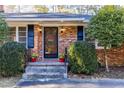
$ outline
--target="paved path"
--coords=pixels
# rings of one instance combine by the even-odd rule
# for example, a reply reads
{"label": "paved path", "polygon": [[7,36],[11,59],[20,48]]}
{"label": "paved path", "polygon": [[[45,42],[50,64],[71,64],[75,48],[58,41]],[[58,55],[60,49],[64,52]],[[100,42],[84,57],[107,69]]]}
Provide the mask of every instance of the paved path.
{"label": "paved path", "polygon": [[16,87],[20,87],[24,88],[26,87],[41,88],[115,88],[113,87],[120,88],[124,88],[124,79],[79,79],[81,80],[77,79],[79,80],[75,79],[63,79],[65,80],[51,81],[46,82],[36,81],[23,81],[21,80],[18,82]]}

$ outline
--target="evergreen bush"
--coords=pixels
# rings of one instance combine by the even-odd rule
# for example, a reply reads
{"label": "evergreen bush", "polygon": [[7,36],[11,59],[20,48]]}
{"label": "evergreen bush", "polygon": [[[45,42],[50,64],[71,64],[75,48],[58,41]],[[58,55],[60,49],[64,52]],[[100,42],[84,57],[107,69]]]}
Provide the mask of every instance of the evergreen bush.
{"label": "evergreen bush", "polygon": [[74,73],[80,73],[91,74],[95,72],[97,70],[98,66],[97,58],[96,53],[95,47],[93,45],[89,44],[86,42],[80,41],[78,41],[72,44],[71,45],[69,49],[69,67],[71,72]]}
{"label": "evergreen bush", "polygon": [[25,57],[25,53],[26,49],[22,44],[15,42],[9,42],[5,43],[2,47],[1,45],[0,52],[0,75],[3,76],[14,76],[22,73],[24,69]]}

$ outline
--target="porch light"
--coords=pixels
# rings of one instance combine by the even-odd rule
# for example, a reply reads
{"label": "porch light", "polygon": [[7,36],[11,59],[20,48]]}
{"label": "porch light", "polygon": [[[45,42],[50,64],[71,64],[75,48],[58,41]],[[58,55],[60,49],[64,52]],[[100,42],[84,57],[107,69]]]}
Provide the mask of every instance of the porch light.
{"label": "porch light", "polygon": [[61,30],[61,34],[62,33],[66,30],[62,25],[60,32]]}
{"label": "porch light", "polygon": [[39,25],[38,30],[38,32],[42,33],[40,32],[42,32],[41,25],[42,24],[37,24]]}

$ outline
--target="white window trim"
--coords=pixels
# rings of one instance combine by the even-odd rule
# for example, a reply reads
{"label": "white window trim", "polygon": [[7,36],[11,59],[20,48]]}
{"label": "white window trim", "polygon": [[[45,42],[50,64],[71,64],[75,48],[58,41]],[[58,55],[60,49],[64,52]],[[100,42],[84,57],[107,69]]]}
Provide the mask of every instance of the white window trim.
{"label": "white window trim", "polygon": [[26,25],[26,47],[28,50],[28,25]]}
{"label": "white window trim", "polygon": [[19,42],[19,36],[18,31],[19,33],[18,29],[18,26],[16,26],[16,41]]}

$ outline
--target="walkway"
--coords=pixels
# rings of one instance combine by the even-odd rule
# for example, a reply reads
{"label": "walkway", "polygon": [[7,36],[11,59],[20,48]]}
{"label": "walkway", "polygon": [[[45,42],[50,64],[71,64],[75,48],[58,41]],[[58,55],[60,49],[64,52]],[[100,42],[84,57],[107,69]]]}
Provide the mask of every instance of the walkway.
{"label": "walkway", "polygon": [[41,88],[124,88],[124,79],[84,79],[78,80],[80,79],[76,80],[78,79],[62,79],[64,80],[52,81],[45,82],[37,81],[21,81],[21,80],[18,82],[16,87],[23,87],[21,88],[26,87]]}

